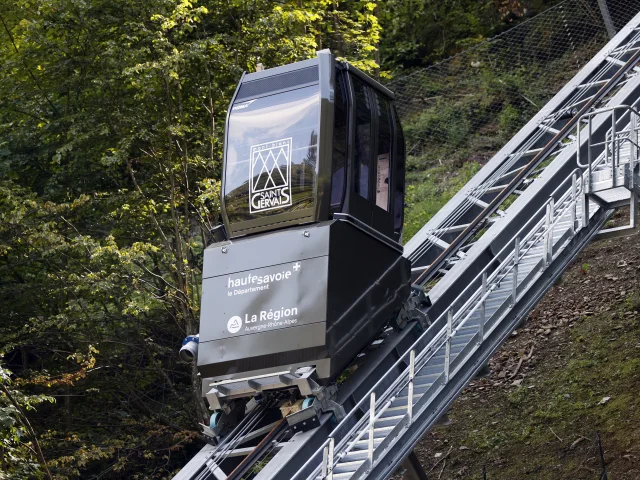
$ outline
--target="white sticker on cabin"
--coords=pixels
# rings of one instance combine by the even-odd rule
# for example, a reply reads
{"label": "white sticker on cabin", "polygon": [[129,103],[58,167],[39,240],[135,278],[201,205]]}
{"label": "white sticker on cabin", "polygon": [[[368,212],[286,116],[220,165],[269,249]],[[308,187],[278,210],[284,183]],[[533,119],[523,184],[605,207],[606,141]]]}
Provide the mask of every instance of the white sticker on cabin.
{"label": "white sticker on cabin", "polygon": [[276,209],[292,205],[291,178],[292,137],[251,146],[250,151],[251,162],[250,166],[249,193],[250,213],[254,213]]}
{"label": "white sticker on cabin", "polygon": [[389,196],[389,153],[378,155],[377,160],[376,190],[376,205],[384,210],[388,210]]}

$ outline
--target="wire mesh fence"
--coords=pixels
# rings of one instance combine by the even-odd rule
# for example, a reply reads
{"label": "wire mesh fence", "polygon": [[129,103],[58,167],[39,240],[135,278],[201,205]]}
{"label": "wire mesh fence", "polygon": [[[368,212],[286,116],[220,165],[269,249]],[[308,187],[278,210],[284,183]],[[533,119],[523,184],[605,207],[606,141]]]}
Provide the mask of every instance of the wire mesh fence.
{"label": "wire mesh fence", "polygon": [[440,164],[460,165],[468,160],[483,161],[489,158],[551,98],[610,39],[609,34],[622,28],[640,9],[640,0],[565,0],[544,12],[499,35],[442,62],[391,81],[390,88],[396,92],[398,111],[403,121],[409,154],[424,167]]}

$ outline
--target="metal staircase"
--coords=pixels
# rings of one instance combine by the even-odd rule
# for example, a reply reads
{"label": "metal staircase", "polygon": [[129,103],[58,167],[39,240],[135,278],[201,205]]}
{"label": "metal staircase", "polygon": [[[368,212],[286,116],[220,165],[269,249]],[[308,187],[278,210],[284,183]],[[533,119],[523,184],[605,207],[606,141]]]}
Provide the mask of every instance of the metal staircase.
{"label": "metal staircase", "polygon": [[[624,86],[629,77],[628,70],[636,71],[635,61],[629,66],[629,59],[640,56],[638,48],[637,16],[597,55],[482,168],[405,246],[406,256],[411,260],[415,279],[423,285],[443,277],[458,264],[477,240],[476,232],[487,227],[505,215],[504,202],[508,197],[514,198],[523,194],[540,171],[575,140],[572,123],[583,114],[605,104],[606,99]],[[438,296],[439,292],[449,287],[449,282],[444,282],[442,286],[432,290],[432,297]]]}
{"label": "metal staircase", "polygon": [[[579,151],[577,160],[579,167],[585,169],[588,180],[586,187],[586,192],[598,205],[612,207],[629,206],[629,225],[604,229],[598,235],[602,237],[609,237],[628,233],[636,228],[638,197],[640,193],[639,177],[636,167],[638,160],[640,113],[634,106],[620,105],[591,112],[582,117],[581,122],[586,123],[587,147],[586,163],[582,163]],[[599,117],[603,117],[612,123],[603,142],[592,142],[590,133],[594,120]],[[594,160],[594,152],[597,148],[603,151]],[[578,142],[580,143],[581,131],[578,131]]]}
{"label": "metal staircase", "polygon": [[[638,13],[520,132],[405,245],[405,254],[412,262],[415,282],[426,290],[430,305],[424,309],[432,324],[425,332],[414,322],[400,332],[390,332],[369,352],[363,352],[364,358],[355,374],[359,380],[350,385],[349,380],[339,387],[337,401],[345,408],[346,416],[336,423],[331,414],[322,415],[317,428],[293,435],[288,441],[267,437],[258,446],[270,454],[253,480],[277,480],[388,478],[423,436],[523,319],[580,251],[596,236],[621,235],[636,227],[637,199],[640,192],[639,151],[640,71],[640,17]],[[176,478],[220,479],[228,477],[218,466],[229,456],[248,456],[257,450],[242,443],[267,428],[249,416],[219,446],[205,448]],[[629,225],[609,229],[606,224],[615,209],[629,205]]]}
{"label": "metal staircase", "polygon": [[[509,314],[528,289],[562,253],[588,221],[585,217],[584,177],[577,170],[570,179],[570,190],[561,185],[562,194],[556,202],[551,198],[540,209],[542,217],[533,228],[523,227],[511,244],[505,245],[494,262],[478,273],[476,280],[465,291],[461,292],[451,308],[441,315],[447,326],[427,342],[425,333],[409,352],[409,366],[382,395],[370,394],[368,415],[362,416],[336,444],[335,438],[340,432],[338,426],[324,447],[322,463],[308,478],[354,479],[372,476],[374,467],[378,466],[411,431],[410,426],[419,422],[425,427],[433,423],[441,410],[436,403],[444,399],[447,385],[461,375],[466,378],[464,370],[474,366],[474,353],[493,347],[492,335],[499,332],[500,322],[508,318]],[[385,478],[397,462],[387,460],[388,469],[381,468],[374,478]],[[595,213],[599,206],[592,201],[589,210]],[[482,286],[476,290],[478,281]]]}
{"label": "metal staircase", "polygon": [[[573,113],[572,120],[557,128],[549,126],[562,120],[558,111],[543,118],[514,154],[503,155],[503,162],[480,183],[453,199],[448,217],[438,221],[436,228],[427,224],[416,249],[409,249],[408,255],[416,261],[436,246],[445,252],[454,244],[443,241],[443,232],[450,234],[472,204],[483,206],[484,222],[476,221],[482,230],[459,242],[456,250],[443,264],[441,255],[430,259],[439,263],[439,281],[433,285],[434,276],[417,278],[424,284],[431,281],[429,293],[434,303],[427,312],[434,322],[378,382],[334,429],[324,444],[297,473],[295,479],[333,479],[388,478],[425,432],[446,410],[451,402],[587,243],[598,234],[629,234],[628,229],[635,228],[638,187],[638,143],[640,91],[639,61],[640,35],[635,27],[626,32],[625,45],[605,54],[599,74],[591,81],[609,89],[594,102],[598,92],[580,100],[572,96],[571,105],[560,110],[575,109],[581,103],[590,106]],[[520,179],[519,192],[514,201],[498,203],[494,211],[486,212],[493,200],[483,201],[481,197],[507,173],[524,171],[528,165],[531,175]],[[534,154],[547,150],[547,155],[533,168],[521,159],[542,137],[541,131],[553,133],[553,139]],[[630,212],[630,225],[602,230],[614,209],[628,205]],[[625,69],[624,74],[618,75],[611,68]],[[419,271],[431,270],[432,264],[421,267]],[[493,192],[499,193],[506,189],[505,185]],[[458,232],[469,226],[458,225]]]}

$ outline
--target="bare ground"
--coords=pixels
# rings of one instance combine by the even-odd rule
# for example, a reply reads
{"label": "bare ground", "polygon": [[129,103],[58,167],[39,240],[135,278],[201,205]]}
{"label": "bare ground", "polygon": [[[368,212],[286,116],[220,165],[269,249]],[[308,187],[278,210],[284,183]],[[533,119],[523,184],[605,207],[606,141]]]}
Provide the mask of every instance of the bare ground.
{"label": "bare ground", "polygon": [[424,437],[415,450],[430,479],[480,479],[485,466],[488,479],[599,479],[602,470],[595,440],[596,432],[600,432],[609,479],[640,479],[640,312],[640,248],[638,235],[624,238],[595,242],[585,250],[529,316],[525,325],[514,333],[490,361],[490,375],[474,380],[452,406],[448,414],[449,424],[437,426]]}

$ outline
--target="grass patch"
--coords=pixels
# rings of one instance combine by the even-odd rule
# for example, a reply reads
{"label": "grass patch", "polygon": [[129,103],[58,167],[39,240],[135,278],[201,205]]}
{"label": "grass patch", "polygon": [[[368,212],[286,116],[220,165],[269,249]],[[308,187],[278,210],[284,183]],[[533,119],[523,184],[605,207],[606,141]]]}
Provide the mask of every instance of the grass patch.
{"label": "grass patch", "polygon": [[453,169],[449,166],[445,165],[428,168],[420,171],[415,165],[420,163],[420,159],[409,158],[408,162],[405,219],[404,237],[405,241],[409,240],[453,195],[463,187],[480,168],[479,164],[475,162],[467,162],[459,169]]}
{"label": "grass patch", "polygon": [[[449,413],[451,425],[435,427],[422,448],[427,456],[425,461],[427,468],[438,460],[433,460],[434,452],[453,450],[441,479],[477,478],[483,464],[487,466],[488,479],[597,479],[600,469],[595,442],[595,431],[601,432],[610,478],[636,479],[640,470],[640,394],[640,323],[637,308],[640,304],[640,289],[631,276],[625,286],[626,294],[604,296],[588,306],[572,307],[583,303],[586,295],[593,295],[591,284],[605,285],[612,269],[621,277],[612,260],[604,256],[588,260],[594,264],[586,280],[583,262],[579,261],[566,273],[566,282],[553,293],[554,298],[538,308],[545,314],[539,322],[543,325],[561,318],[568,319],[550,335],[539,333],[540,326],[527,324],[530,332],[525,345],[534,345],[538,362],[534,371],[527,371],[518,387],[509,380],[497,389],[491,386],[496,380],[498,371],[486,378],[475,380],[476,385],[457,400]],[[619,293],[622,283],[609,283]],[[581,313],[583,309],[592,310],[587,316]],[[530,348],[520,346],[520,354]],[[526,340],[518,335],[517,341]]]}

